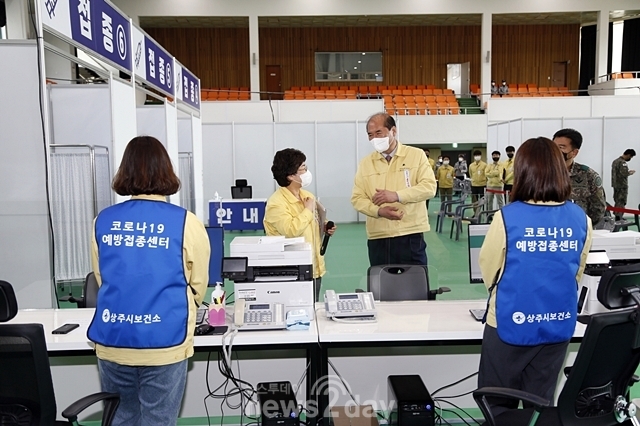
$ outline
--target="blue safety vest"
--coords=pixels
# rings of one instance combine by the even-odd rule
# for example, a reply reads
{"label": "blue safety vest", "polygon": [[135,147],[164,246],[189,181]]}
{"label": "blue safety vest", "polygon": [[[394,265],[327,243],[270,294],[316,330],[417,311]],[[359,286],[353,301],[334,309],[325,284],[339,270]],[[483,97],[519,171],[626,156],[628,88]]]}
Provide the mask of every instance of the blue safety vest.
{"label": "blue safety vest", "polygon": [[563,342],[571,338],[575,329],[577,313],[577,285],[576,276],[587,235],[587,222],[585,213],[580,207],[570,202],[559,205],[545,205],[514,202],[502,208],[507,244],[504,271],[496,286],[495,308],[498,334],[502,341],[514,345],[530,346]]}
{"label": "blue safety vest", "polygon": [[104,209],[98,216],[95,223],[95,235],[98,246],[99,264],[102,281],[97,297],[97,308],[87,334],[91,341],[110,347],[145,349],[174,347],[184,342],[187,336],[188,305],[187,286],[183,265],[183,243],[186,214],[186,209],[161,201],[145,200],[130,200]]}

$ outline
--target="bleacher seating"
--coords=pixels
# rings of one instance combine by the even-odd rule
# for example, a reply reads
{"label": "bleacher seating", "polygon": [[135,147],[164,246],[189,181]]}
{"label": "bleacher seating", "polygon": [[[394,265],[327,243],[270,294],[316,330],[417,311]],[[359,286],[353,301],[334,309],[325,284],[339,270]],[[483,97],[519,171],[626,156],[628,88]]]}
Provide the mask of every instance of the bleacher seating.
{"label": "bleacher seating", "polygon": [[248,87],[230,87],[228,88],[219,88],[205,89],[201,90],[201,101],[235,101],[250,100],[251,95]]}

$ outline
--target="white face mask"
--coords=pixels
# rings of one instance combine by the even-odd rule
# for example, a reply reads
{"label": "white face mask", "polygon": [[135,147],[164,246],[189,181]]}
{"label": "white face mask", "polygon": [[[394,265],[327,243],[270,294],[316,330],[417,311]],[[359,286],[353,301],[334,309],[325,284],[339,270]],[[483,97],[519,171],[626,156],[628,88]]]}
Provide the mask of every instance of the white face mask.
{"label": "white face mask", "polygon": [[297,176],[301,179],[300,180],[301,187],[308,187],[312,182],[312,174],[311,172],[307,170],[306,172]]}
{"label": "white face mask", "polygon": [[449,165],[449,160],[444,160],[443,163],[445,165]]}
{"label": "white face mask", "polygon": [[475,156],[474,159],[475,161],[479,161],[481,160],[481,156]]}
{"label": "white face mask", "polygon": [[464,160],[465,159],[461,157],[459,158],[458,159],[459,162],[463,162]]}
{"label": "white face mask", "polygon": [[371,143],[376,151],[381,153],[387,151],[392,143],[390,142],[392,134],[391,131],[387,137],[378,138],[374,138],[370,140]]}

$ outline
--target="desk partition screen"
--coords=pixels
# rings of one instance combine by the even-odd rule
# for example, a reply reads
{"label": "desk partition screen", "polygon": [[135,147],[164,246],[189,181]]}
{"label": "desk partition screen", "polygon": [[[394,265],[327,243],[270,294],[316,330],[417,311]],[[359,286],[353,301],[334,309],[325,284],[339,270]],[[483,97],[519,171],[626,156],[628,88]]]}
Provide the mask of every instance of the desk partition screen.
{"label": "desk partition screen", "polygon": [[469,273],[470,283],[484,283],[479,266],[479,253],[490,225],[486,224],[478,225],[471,225],[470,223],[468,231],[468,244],[469,266]]}

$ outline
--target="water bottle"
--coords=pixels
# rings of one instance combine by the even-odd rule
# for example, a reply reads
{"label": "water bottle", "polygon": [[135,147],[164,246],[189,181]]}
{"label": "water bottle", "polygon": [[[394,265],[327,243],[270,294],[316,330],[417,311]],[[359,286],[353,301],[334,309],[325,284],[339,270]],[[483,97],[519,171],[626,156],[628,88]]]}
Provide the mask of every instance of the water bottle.
{"label": "water bottle", "polygon": [[226,302],[225,297],[225,292],[222,287],[222,283],[217,282],[211,296],[211,302],[209,306],[209,325],[216,326],[225,325],[225,306]]}

